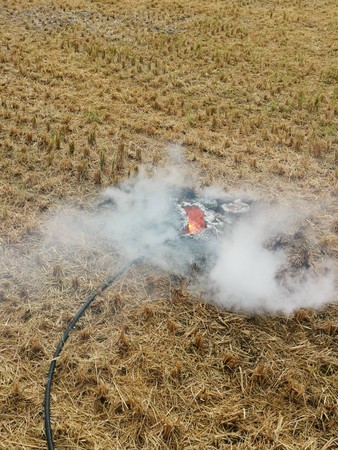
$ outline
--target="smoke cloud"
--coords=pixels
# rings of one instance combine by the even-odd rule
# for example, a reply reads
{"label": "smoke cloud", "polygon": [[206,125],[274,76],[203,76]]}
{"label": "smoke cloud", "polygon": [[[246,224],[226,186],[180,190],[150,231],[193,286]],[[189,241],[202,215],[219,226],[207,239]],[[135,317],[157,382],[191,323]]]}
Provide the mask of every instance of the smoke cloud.
{"label": "smoke cloud", "polygon": [[[302,307],[318,308],[328,302],[334,300],[336,295],[334,273],[328,262],[325,266],[316,271],[310,266],[295,268],[290,265],[286,249],[281,246],[269,248],[267,243],[281,235],[290,236],[298,223],[306,217],[289,209],[268,205],[261,202],[252,205],[249,211],[221,232],[211,236],[203,242],[199,237],[195,238],[182,239],[183,221],[177,213],[176,199],[188,184],[183,171],[174,166],[159,169],[153,176],[147,176],[143,170],[134,179],[129,180],[118,187],[107,189],[103,194],[103,208],[91,214],[84,213],[76,221],[72,220],[73,228],[84,230],[87,236],[100,236],[112,244],[119,252],[121,256],[129,260],[142,258],[160,268],[186,275],[194,262],[200,264],[203,274],[200,278],[200,289],[213,301],[225,308],[253,313],[280,313],[289,314]],[[223,192],[214,188],[208,188],[200,192],[200,198],[210,200],[213,196],[238,199],[236,194]],[[68,222],[68,239],[72,239]],[[203,259],[201,252],[205,252],[207,259]],[[196,258],[196,246],[199,250]],[[194,281],[194,289],[198,283]]]}
{"label": "smoke cloud", "polygon": [[294,211],[266,206],[258,212],[251,214],[236,225],[229,234],[222,237],[216,257],[216,261],[208,276],[209,286],[213,293],[214,301],[223,307],[253,313],[280,313],[289,314],[300,308],[318,308],[327,303],[334,300],[336,296],[334,271],[329,262],[324,266],[320,268],[320,274],[316,273],[312,267],[305,267],[295,268],[291,267],[285,251],[281,249],[268,249],[265,244],[275,237],[277,233],[286,233],[290,230],[294,217]]}
{"label": "smoke cloud", "polygon": [[178,191],[184,187],[184,174],[173,167],[165,169],[161,169],[152,177],[147,177],[143,171],[134,179],[123,184],[118,188],[107,189],[104,193],[104,197],[112,202],[112,208],[98,215],[93,224],[96,231],[113,242],[117,249],[125,256],[130,259],[143,258],[163,269],[183,271],[193,257],[186,252],[180,252],[174,244],[177,240],[178,230],[178,224],[174,212],[173,200]]}
{"label": "smoke cloud", "polygon": [[[191,288],[200,290],[204,297],[224,308],[251,313],[289,314],[298,309],[305,307],[318,308],[335,299],[337,294],[334,270],[328,262],[315,270],[312,263],[300,264],[298,268],[290,262],[290,247],[297,257],[297,248],[292,243],[294,231],[298,223],[306,217],[294,211],[254,201],[248,211],[205,239],[199,236],[184,236],[184,219],[178,210],[177,203],[186,189],[192,187],[183,171],[175,165],[159,169],[151,176],[142,170],[138,175],[117,187],[112,187],[104,191],[98,204],[90,208],[63,208],[55,212],[45,225],[44,252],[52,248],[55,261],[75,260],[83,247],[90,248],[90,260],[85,267],[87,271],[95,271],[96,260],[105,261],[107,271],[112,272],[114,267],[106,249],[115,249],[120,260],[129,261],[139,258],[161,269],[189,276],[192,264],[199,265],[201,274],[191,281]],[[215,187],[198,191],[198,198],[211,204],[213,197],[238,200],[240,195],[225,192]],[[288,236],[290,245],[271,245],[279,236]]]}

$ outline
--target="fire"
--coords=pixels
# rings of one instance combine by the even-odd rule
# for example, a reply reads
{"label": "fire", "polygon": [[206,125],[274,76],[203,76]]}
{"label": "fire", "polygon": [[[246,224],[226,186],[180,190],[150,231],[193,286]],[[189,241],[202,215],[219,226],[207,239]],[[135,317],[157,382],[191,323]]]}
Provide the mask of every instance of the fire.
{"label": "fire", "polygon": [[189,234],[198,234],[198,233],[206,228],[206,224],[204,219],[205,215],[201,209],[200,209],[196,206],[185,206],[184,209],[187,215],[188,219],[188,223],[186,229],[186,233]]}

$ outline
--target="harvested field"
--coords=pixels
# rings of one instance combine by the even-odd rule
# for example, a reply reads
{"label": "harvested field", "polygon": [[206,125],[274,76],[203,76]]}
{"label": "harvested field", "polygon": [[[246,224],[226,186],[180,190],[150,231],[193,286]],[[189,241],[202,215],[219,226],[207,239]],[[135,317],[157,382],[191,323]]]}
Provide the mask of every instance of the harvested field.
{"label": "harvested field", "polygon": [[[216,186],[231,192],[246,192],[266,202],[308,211],[292,236],[301,235],[296,244],[285,242],[291,267],[302,268],[308,264],[315,273],[327,259],[337,274],[338,236],[337,196],[338,192],[338,8],[335,0],[241,1],[154,1],[0,0],[0,450],[46,449],[43,416],[44,388],[51,357],[65,327],[89,295],[123,264],[110,240],[68,232],[60,211],[95,211],[103,189],[116,185],[144,170],[153,175],[171,159],[184,168],[197,187]],[[332,450],[338,448],[337,430],[338,416],[338,333],[337,300],[313,309],[299,308],[290,315],[235,312],[210,302],[210,296],[191,290],[192,272],[183,276],[143,262],[128,270],[117,282],[98,297],[75,328],[58,361],[50,400],[55,449],[169,449],[204,450],[219,449]],[[62,228],[64,240],[56,241],[55,229]]]}

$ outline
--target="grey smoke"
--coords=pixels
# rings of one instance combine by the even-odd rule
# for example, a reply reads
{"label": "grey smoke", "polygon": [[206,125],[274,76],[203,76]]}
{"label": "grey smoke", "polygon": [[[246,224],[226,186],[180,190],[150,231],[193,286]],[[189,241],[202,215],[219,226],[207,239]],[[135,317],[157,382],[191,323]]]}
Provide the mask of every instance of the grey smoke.
{"label": "grey smoke", "polygon": [[[295,274],[285,272],[282,283],[278,275],[288,264],[287,256],[283,249],[269,250],[265,243],[279,233],[288,233],[302,217],[291,210],[266,205],[251,209],[250,213],[240,219],[223,235],[213,239],[208,244],[208,250],[212,255],[211,261],[204,266],[201,289],[209,299],[225,308],[253,313],[267,312],[272,314],[280,312],[288,314],[302,307],[318,308],[335,299],[336,294],[334,271],[328,264],[318,270],[302,270]],[[174,210],[173,199],[177,193],[188,184],[183,171],[175,166],[159,169],[151,177],[142,171],[134,178],[104,191],[102,197],[105,207],[89,212],[70,209],[54,216],[49,225],[48,234],[52,242],[60,242],[68,252],[84,243],[101,241],[100,252],[104,252],[105,242],[117,250],[122,258],[129,260],[140,258],[162,269],[187,274],[195,257],[190,247],[184,244],[179,238],[181,223],[177,221],[177,215]],[[201,196],[209,197],[215,194],[229,198],[237,198],[236,194],[226,194],[218,189],[209,188],[201,191]]]}
{"label": "grey smoke", "polygon": [[304,268],[293,274],[286,273],[281,281],[278,277],[279,272],[288,267],[288,260],[281,248],[273,251],[266,248],[266,242],[275,236],[277,232],[287,232],[293,223],[294,211],[267,206],[257,214],[250,215],[234,227],[231,233],[222,237],[215,264],[208,275],[209,285],[212,289],[215,301],[223,307],[253,313],[274,313],[281,312],[287,314],[301,308],[318,308],[329,302],[334,300],[336,296],[334,270],[328,261],[325,267],[320,268],[320,273],[315,273],[313,269],[308,270]]}
{"label": "grey smoke", "polygon": [[121,259],[129,261],[141,258],[145,261],[165,270],[174,271],[184,273],[186,269],[193,261],[193,256],[189,249],[178,248],[176,244],[180,225],[173,207],[173,200],[178,191],[187,184],[184,178],[184,174],[174,166],[169,166],[162,169],[158,169],[155,175],[149,176],[142,170],[133,178],[126,181],[117,187],[111,187],[102,192],[101,206],[92,211],[73,208],[63,208],[49,220],[46,233],[46,247],[56,246],[58,252],[66,252],[68,256],[83,246],[96,248],[100,252],[105,252],[105,246],[114,248],[119,255]]}

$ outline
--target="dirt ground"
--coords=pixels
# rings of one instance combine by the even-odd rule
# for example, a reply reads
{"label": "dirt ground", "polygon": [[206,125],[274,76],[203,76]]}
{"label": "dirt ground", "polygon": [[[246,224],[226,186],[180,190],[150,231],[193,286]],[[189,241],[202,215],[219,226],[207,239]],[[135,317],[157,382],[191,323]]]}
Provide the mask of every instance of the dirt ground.
{"label": "dirt ground", "polygon": [[[121,182],[145,167],[149,173],[164,165],[175,145],[181,145],[185,163],[199,186],[216,185],[228,191],[247,191],[266,201],[289,205],[305,201],[313,210],[306,222],[313,266],[328,258],[337,262],[338,248],[337,196],[338,192],[338,7],[336,1],[274,0],[156,1],[0,0],[0,450],[46,449],[43,419],[44,386],[52,355],[64,328],[90,293],[120,265],[113,248],[99,241],[87,242],[66,258],[62,248],[45,242],[49,222],[57,210],[71,204],[81,209],[96,204],[101,189]],[[302,309],[288,317],[235,313],[205,302],[187,289],[187,280],[143,264],[133,268],[96,300],[71,335],[57,363],[51,401],[52,424],[56,449],[205,449],[285,449],[332,450],[337,448],[338,399],[338,334],[337,301],[315,311]]]}

